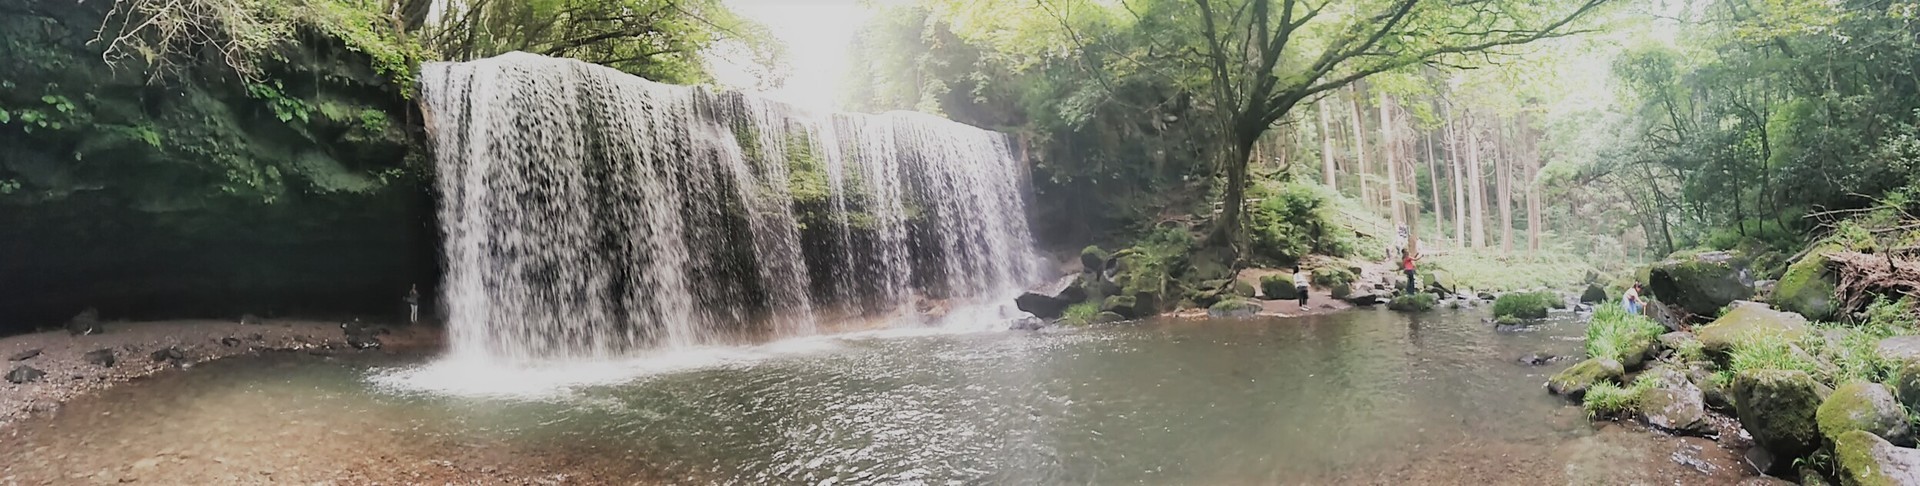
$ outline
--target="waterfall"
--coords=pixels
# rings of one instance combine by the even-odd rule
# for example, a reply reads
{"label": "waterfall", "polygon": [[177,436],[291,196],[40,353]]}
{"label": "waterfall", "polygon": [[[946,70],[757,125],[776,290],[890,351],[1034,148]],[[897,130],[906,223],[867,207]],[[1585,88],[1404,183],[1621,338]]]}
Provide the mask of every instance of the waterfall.
{"label": "waterfall", "polygon": [[990,302],[1029,284],[1037,269],[1022,198],[1023,170],[1006,136],[923,114],[814,114],[748,95],[661,84],[583,62],[516,53],[479,61],[425,65],[420,86],[434,146],[447,273],[441,291],[453,353],[511,361],[608,358],[650,349],[724,344],[815,334],[832,323],[859,320],[912,323],[923,319],[921,301]]}

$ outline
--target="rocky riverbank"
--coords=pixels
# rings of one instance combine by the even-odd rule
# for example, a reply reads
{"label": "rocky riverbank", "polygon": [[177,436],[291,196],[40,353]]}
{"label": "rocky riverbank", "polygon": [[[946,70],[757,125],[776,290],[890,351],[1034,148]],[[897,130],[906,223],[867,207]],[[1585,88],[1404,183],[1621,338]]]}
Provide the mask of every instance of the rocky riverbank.
{"label": "rocky riverbank", "polygon": [[113,386],[170,370],[190,368],[201,363],[227,357],[254,353],[302,351],[321,355],[344,352],[427,352],[439,348],[443,333],[439,327],[428,325],[397,326],[363,325],[353,322],[288,319],[250,320],[246,322],[202,320],[94,323],[74,328],[90,334],[53,331],[0,338],[0,359],[4,359],[5,379],[0,382],[0,430],[10,429],[18,421],[42,413],[56,413],[63,402]]}

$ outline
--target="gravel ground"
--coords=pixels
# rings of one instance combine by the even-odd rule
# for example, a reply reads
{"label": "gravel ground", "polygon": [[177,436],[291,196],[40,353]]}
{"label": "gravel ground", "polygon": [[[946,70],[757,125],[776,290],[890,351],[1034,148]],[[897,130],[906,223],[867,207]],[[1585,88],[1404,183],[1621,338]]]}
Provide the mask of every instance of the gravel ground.
{"label": "gravel ground", "polygon": [[[27,366],[45,374],[24,384],[0,378],[0,432],[33,415],[56,411],[62,403],[95,391],[171,369],[192,367],[196,364],[230,356],[269,351],[306,351],[314,353],[355,352],[415,352],[440,346],[442,332],[438,327],[427,325],[389,327],[371,326],[361,334],[378,338],[381,351],[361,351],[348,344],[348,335],[339,321],[272,319],[253,324],[213,320],[187,320],[105,323],[105,333],[75,336],[61,330],[0,338],[0,369],[11,376]],[[88,359],[89,352],[97,356],[109,352],[114,356],[110,367]],[[180,352],[167,353],[170,348]]]}

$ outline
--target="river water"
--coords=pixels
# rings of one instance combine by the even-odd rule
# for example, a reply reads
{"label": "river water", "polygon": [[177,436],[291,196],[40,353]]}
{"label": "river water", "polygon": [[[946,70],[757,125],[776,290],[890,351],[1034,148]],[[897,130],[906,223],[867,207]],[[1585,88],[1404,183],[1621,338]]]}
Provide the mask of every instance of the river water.
{"label": "river water", "polygon": [[21,424],[0,436],[0,484],[64,484],[136,480],[166,484],[299,483],[525,483],[1058,484],[1526,484],[1725,483],[1741,476],[1733,454],[1710,441],[1589,423],[1578,408],[1545,392],[1540,383],[1567,362],[1532,368],[1514,359],[1531,352],[1578,355],[1583,322],[1569,313],[1527,332],[1497,333],[1475,309],[1414,315],[1363,310],[1295,319],[1154,322],[1045,332],[881,333],[812,338],[800,342],[657,357],[611,366],[515,371],[408,356],[282,354],[225,360],[123,386],[71,403],[53,416]]}

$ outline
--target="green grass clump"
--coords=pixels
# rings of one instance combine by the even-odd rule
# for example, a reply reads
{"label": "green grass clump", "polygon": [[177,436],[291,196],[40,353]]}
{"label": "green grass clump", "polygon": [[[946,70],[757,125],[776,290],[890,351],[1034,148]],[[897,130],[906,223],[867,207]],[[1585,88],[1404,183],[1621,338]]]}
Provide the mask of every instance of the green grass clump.
{"label": "green grass clump", "polygon": [[1311,279],[1314,284],[1330,288],[1337,285],[1350,284],[1357,278],[1352,272],[1344,268],[1334,267],[1322,267],[1311,270]]}
{"label": "green grass clump", "polygon": [[1090,301],[1071,305],[1064,312],[1061,322],[1073,325],[1083,325],[1091,323],[1101,311],[1100,303]]}
{"label": "green grass clump", "polygon": [[1831,377],[1810,354],[1798,348],[1792,340],[1784,336],[1776,334],[1757,334],[1736,346],[1729,354],[1728,367],[1731,372],[1736,373],[1748,370],[1768,369],[1781,370],[1795,370],[1808,373],[1824,382],[1830,381]]}
{"label": "green grass clump", "polygon": [[1646,317],[1628,313],[1620,305],[1601,305],[1596,309],[1587,329],[1586,349],[1590,357],[1615,359],[1625,362],[1624,355],[1632,349],[1637,342],[1654,339],[1667,330],[1664,326]]}
{"label": "green grass clump", "polygon": [[1615,416],[1635,412],[1645,392],[1655,387],[1657,380],[1653,373],[1642,374],[1630,386],[1623,387],[1607,382],[1597,383],[1588,389],[1583,398],[1582,407],[1593,417],[1606,416]]}
{"label": "green grass clump", "polygon": [[1494,317],[1509,316],[1524,319],[1537,319],[1546,317],[1548,309],[1552,308],[1559,299],[1555,293],[1543,292],[1534,292],[1513,293],[1502,295],[1496,299],[1493,305]]}
{"label": "green grass clump", "polygon": [[1675,351],[1677,355],[1686,361],[1707,361],[1708,357],[1705,352],[1704,348],[1704,344],[1697,340],[1691,340],[1683,342]]}

